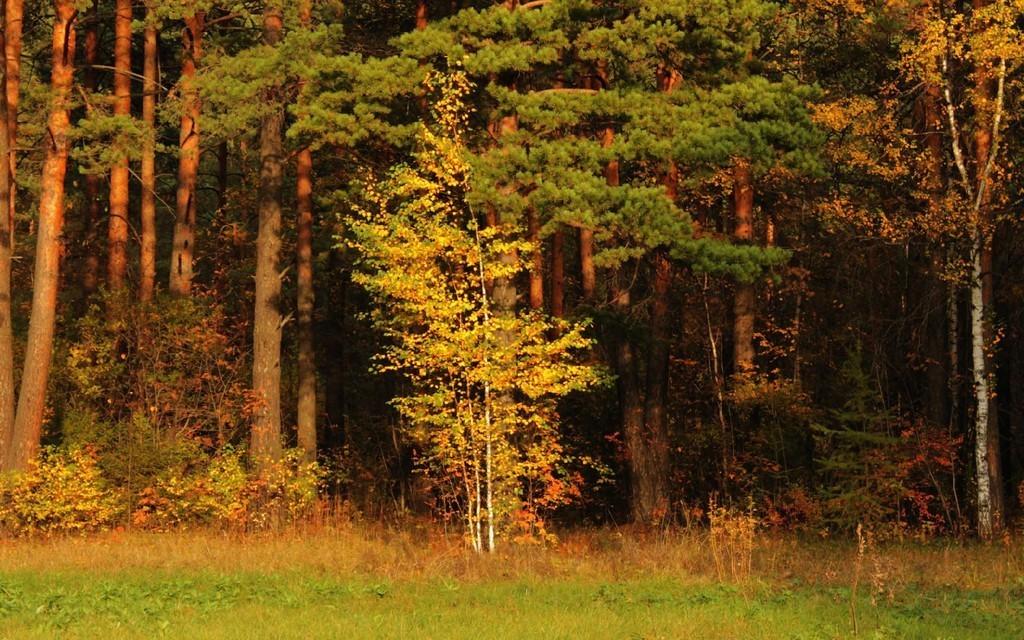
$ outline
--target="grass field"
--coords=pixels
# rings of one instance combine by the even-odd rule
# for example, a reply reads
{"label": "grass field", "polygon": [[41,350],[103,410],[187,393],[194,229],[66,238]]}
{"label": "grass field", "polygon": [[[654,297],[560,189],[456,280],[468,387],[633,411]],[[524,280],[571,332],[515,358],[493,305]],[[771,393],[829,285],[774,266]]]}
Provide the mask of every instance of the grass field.
{"label": "grass field", "polygon": [[28,542],[0,542],[0,638],[260,638],[979,638],[1024,638],[1024,558],[1020,545],[963,546],[935,543],[871,549],[861,555],[849,545],[781,539],[759,540],[749,574],[727,576],[699,535],[639,535],[622,530],[571,536],[555,549],[513,547],[495,557],[476,558],[455,542],[423,534],[321,530],[315,533],[243,538],[210,534],[116,535],[95,538]]}

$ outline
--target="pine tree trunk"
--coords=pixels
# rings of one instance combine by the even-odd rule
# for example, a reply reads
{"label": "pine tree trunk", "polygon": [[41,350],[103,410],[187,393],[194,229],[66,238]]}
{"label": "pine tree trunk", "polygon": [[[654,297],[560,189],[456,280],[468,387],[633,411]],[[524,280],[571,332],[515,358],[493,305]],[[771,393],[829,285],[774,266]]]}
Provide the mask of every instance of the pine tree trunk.
{"label": "pine tree trunk", "polygon": [[13,252],[14,222],[16,211],[16,196],[17,186],[16,182],[17,154],[18,112],[20,102],[21,60],[23,41],[23,0],[4,0],[4,44],[6,71],[5,90],[6,88],[8,143],[10,159],[10,167],[9,224],[12,250]]}
{"label": "pine tree trunk", "polygon": [[416,30],[423,30],[427,28],[429,19],[429,8],[427,0],[418,0],[416,12]]}
{"label": "pine tree trunk", "polygon": [[205,27],[205,13],[199,12],[185,19],[185,28],[183,32],[183,55],[180,86],[183,104],[179,138],[179,160],[176,205],[176,218],[173,237],[169,284],[169,290],[173,295],[190,296],[193,276],[197,182],[200,159],[200,117],[201,106],[194,84],[197,64],[202,56],[202,40]]}
{"label": "pine tree trunk", "polygon": [[[755,290],[753,283],[737,282],[734,300],[733,353],[733,366],[735,375],[745,375],[754,371],[754,353],[753,339],[756,307]],[[753,213],[754,195],[750,162],[741,159],[736,161],[733,170],[734,238],[737,243],[750,244],[753,240]]]}
{"label": "pine tree trunk", "polygon": [[[948,367],[948,331],[946,323],[947,296],[956,294],[953,286],[946,287],[942,280],[943,261],[941,252],[934,247],[926,275],[926,289],[924,329],[924,346],[926,365],[926,387],[925,394],[926,414],[933,425],[947,425],[949,418],[949,408],[950,381],[955,370]],[[927,187],[932,215],[939,215],[944,205],[945,182],[943,169],[944,159],[942,134],[941,91],[937,85],[928,85],[923,92],[921,103],[926,157]]]}
{"label": "pine tree trunk", "polygon": [[56,0],[52,44],[52,67],[49,116],[47,126],[46,153],[42,171],[32,305],[24,367],[12,442],[8,455],[7,467],[19,470],[25,469],[38,451],[45,411],[45,403],[55,327],[64,209],[64,185],[69,147],[68,134],[70,126],[68,110],[73,79],[73,67],[75,51],[75,30],[73,24],[77,12],[71,0]]}
{"label": "pine tree trunk", "polygon": [[217,155],[218,166],[217,173],[217,194],[218,200],[217,207],[218,211],[223,211],[227,205],[227,201],[229,170],[229,150],[227,141],[222,141],[218,144]]}
{"label": "pine tree trunk", "polygon": [[[312,175],[313,171],[312,154],[308,147],[298,152],[296,169],[297,197],[296,249],[297,269],[296,283],[297,291],[298,384],[297,399],[297,442],[308,460],[316,460],[317,434],[316,427],[317,407],[316,396],[317,386],[314,341],[314,308],[315,298],[314,287]],[[301,18],[303,26],[308,28],[310,20],[310,1],[306,0],[301,6]]]}
{"label": "pine tree trunk", "polygon": [[540,221],[537,211],[531,208],[528,213],[528,239],[534,246],[531,255],[531,268],[529,274],[529,300],[530,308],[535,311],[541,311],[544,307],[544,274],[543,269],[544,263],[540,230]]}
{"label": "pine tree trunk", "polygon": [[[86,222],[84,245],[85,255],[82,268],[82,286],[88,296],[99,288],[101,263],[101,251],[98,241],[98,232],[102,210],[101,200],[102,180],[99,175],[91,173],[85,176]],[[84,90],[91,96],[97,89],[98,77],[94,66],[98,64],[99,46],[99,25],[98,6],[95,2],[89,10],[84,42],[84,53],[86,68],[84,72]]]}
{"label": "pine tree trunk", "polygon": [[642,468],[646,477],[642,480],[639,509],[634,508],[634,517],[645,523],[653,523],[661,520],[668,514],[669,500],[669,476],[670,472],[666,406],[668,394],[668,377],[670,344],[669,299],[673,275],[672,263],[666,249],[657,249],[652,256],[652,281],[650,323],[650,345],[648,354],[643,437],[644,455],[648,462]]}
{"label": "pine tree trunk", "polygon": [[593,304],[595,298],[596,280],[596,273],[594,263],[594,234],[592,229],[581,228],[579,231],[579,253],[581,276],[581,292],[584,303],[589,304]]}
{"label": "pine tree trunk", "polygon": [[[282,134],[284,119],[283,109],[278,108],[262,121],[260,135],[260,154],[261,162],[259,196],[259,225],[257,241],[253,366],[253,388],[260,405],[252,430],[251,456],[258,467],[263,470],[280,459],[281,453],[280,367],[282,328],[282,316],[280,308],[281,280],[279,265],[281,245],[281,196],[284,156]],[[277,9],[266,9],[263,22],[264,40],[267,45],[274,46],[279,42],[282,30],[282,17]],[[267,100],[274,100],[277,96],[268,96]]]}
{"label": "pine tree trunk", "polygon": [[[652,463],[651,450],[644,433],[644,403],[637,377],[637,364],[634,348],[625,330],[615,343],[615,366],[620,405],[622,430],[629,461],[631,489],[631,509],[633,520],[639,523],[649,523],[662,505],[658,502],[659,488],[658,474]],[[621,268],[612,279],[612,306],[625,319],[631,306],[631,296],[626,284],[626,276]]]}
{"label": "pine tree trunk", "polygon": [[[129,201],[129,166],[128,157],[118,160],[111,169],[108,238],[108,286],[112,292],[120,292],[126,287]],[[132,35],[132,0],[116,0],[114,53],[115,67],[113,83],[115,99],[113,112],[115,116],[131,116],[131,57]]]}
{"label": "pine tree trunk", "polygon": [[141,161],[141,206],[140,211],[141,233],[140,264],[140,282],[139,297],[142,302],[152,301],[155,287],[157,238],[156,215],[156,168],[155,157],[156,109],[158,90],[158,34],[152,5],[147,4],[144,38],[143,90],[142,113],[143,124],[146,129],[146,138]]}
{"label": "pine tree trunk", "polygon": [[550,280],[551,300],[550,307],[551,315],[556,318],[563,318],[565,314],[565,238],[564,231],[560,228],[552,233],[551,244],[551,253]]}
{"label": "pine tree trunk", "polygon": [[[14,361],[12,328],[11,281],[12,254],[9,210],[10,174],[5,170],[0,170],[0,471],[6,466],[5,462],[12,438],[15,415]],[[0,90],[0,159],[8,159],[10,152],[9,147],[8,122],[6,115],[6,93]]]}

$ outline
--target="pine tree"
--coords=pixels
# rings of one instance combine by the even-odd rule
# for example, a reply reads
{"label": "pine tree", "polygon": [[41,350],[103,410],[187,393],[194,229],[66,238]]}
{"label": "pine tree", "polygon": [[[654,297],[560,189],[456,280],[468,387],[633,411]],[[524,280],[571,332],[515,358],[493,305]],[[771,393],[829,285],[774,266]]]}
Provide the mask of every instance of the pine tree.
{"label": "pine tree", "polygon": [[[127,155],[122,155],[111,168],[110,179],[110,204],[109,208],[107,284],[111,291],[121,293],[126,286],[128,262],[127,256],[129,221],[129,161]],[[131,94],[132,0],[116,0],[115,14],[114,77],[114,117],[131,118]]]}
{"label": "pine tree", "polygon": [[[280,253],[281,249],[281,198],[284,157],[283,136],[284,116],[283,107],[267,113],[260,125],[260,140],[259,230],[257,239],[255,307],[253,330],[253,389],[259,404],[252,430],[251,458],[263,469],[279,459],[282,451],[281,410],[281,347],[282,331]],[[265,10],[263,21],[264,43],[270,47],[277,45],[282,37],[283,19],[280,10],[271,4]],[[267,94],[265,98],[269,101],[277,102],[277,96]]]}
{"label": "pine tree", "polygon": [[6,468],[24,471],[39,449],[43,425],[56,319],[61,247],[65,202],[65,178],[69,147],[69,104],[73,81],[77,10],[72,0],[54,0],[55,18],[53,28],[50,110],[47,127],[49,133],[42,173],[31,317],[29,323],[28,342],[12,439],[7,455]]}
{"label": "pine tree", "polygon": [[182,68],[179,83],[182,105],[179,139],[178,181],[176,199],[176,214],[172,245],[169,287],[171,293],[182,296],[190,295],[192,284],[195,253],[195,232],[197,201],[197,185],[200,157],[201,104],[194,84],[197,67],[202,58],[206,16],[205,7],[186,7],[183,18],[185,26],[182,32]]}

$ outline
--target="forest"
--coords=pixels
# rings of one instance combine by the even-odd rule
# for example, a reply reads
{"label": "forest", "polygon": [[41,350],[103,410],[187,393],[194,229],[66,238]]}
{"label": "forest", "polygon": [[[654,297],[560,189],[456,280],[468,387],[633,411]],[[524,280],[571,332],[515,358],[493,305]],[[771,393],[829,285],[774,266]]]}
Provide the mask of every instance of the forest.
{"label": "forest", "polygon": [[[232,580],[223,632],[285,599],[334,610],[334,588],[351,600],[354,637],[466,637],[496,602],[533,603],[509,637],[773,637],[934,637],[955,620],[954,637],[1011,637],[1024,579],[1024,247],[1024,0],[3,0],[0,167],[0,616],[27,637],[89,632],[96,619],[146,637],[186,619],[180,637],[217,637],[198,612],[224,585],[198,577],[182,592],[146,586],[153,553],[184,576],[204,568],[189,545],[203,545]],[[311,550],[293,561],[310,572],[320,556],[351,581],[327,586],[249,572],[248,555],[284,572],[286,539]],[[375,597],[415,610],[459,598],[466,620],[380,622]],[[562,596],[600,604],[601,633],[544,605]],[[111,596],[88,575],[125,569],[129,586]],[[980,602],[976,621],[947,601],[954,585]],[[70,567],[82,571],[69,596],[45,577]],[[421,581],[473,585],[456,595],[416,592]],[[266,637],[305,637],[282,612]],[[110,601],[136,602],[129,589],[145,590],[146,609],[123,614]],[[819,612],[814,630],[788,618],[790,606]],[[593,597],[575,579],[575,570],[607,583]],[[743,607],[752,625],[711,628]],[[682,627],[675,614],[697,602],[711,603]],[[529,598],[501,578],[509,574],[537,587]],[[498,554],[512,573],[499,576],[485,558]],[[78,554],[105,556],[104,565],[76,565]],[[634,596],[652,610],[636,619]]]}

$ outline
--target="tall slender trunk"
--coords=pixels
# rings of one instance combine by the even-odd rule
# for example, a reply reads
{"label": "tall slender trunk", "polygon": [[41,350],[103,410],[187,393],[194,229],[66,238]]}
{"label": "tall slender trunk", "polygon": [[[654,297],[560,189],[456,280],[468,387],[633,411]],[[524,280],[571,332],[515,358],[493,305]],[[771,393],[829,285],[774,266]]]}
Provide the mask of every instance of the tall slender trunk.
{"label": "tall slender trunk", "polygon": [[[5,170],[0,170],[0,469],[4,468],[9,446],[12,440],[15,414],[14,362],[11,305],[11,273],[12,253],[9,210],[10,173]],[[10,152],[9,148],[8,123],[6,116],[6,93],[0,90],[0,160],[8,160]],[[5,69],[0,70],[6,75]]]}
{"label": "tall slender trunk", "polygon": [[[658,475],[652,467],[649,444],[644,436],[644,401],[638,379],[635,350],[627,332],[623,331],[615,342],[615,367],[621,416],[621,425],[630,466],[631,510],[634,521],[641,523],[650,523],[658,509],[664,506],[658,504],[657,496],[660,490],[655,484]],[[631,305],[631,298],[624,266],[612,276],[612,306],[623,318],[627,318]]]}
{"label": "tall slender trunk", "polygon": [[971,300],[972,364],[976,399],[975,430],[975,461],[977,473],[977,511],[979,535],[983,538],[990,538],[996,528],[993,480],[990,468],[990,392],[985,351],[986,346],[984,320],[985,307],[982,281],[984,277],[982,254],[984,250],[985,240],[982,234],[977,233],[972,264]]}
{"label": "tall slender trunk", "polygon": [[552,233],[551,242],[550,287],[551,294],[550,310],[552,317],[561,318],[565,315],[565,236],[563,229],[559,228]]}
{"label": "tall slender trunk", "polygon": [[9,166],[10,176],[9,213],[9,232],[13,251],[14,221],[16,210],[16,189],[18,113],[20,100],[21,60],[23,41],[23,0],[4,0],[4,43],[6,74],[5,84],[7,107],[7,124],[10,162]]}
{"label": "tall slender trunk", "polygon": [[[753,341],[756,299],[753,283],[737,282],[734,299],[733,338],[733,363],[734,373],[740,375],[748,374],[754,371],[754,359],[755,355]],[[739,159],[734,163],[733,172],[734,238],[737,243],[750,244],[753,240],[753,215],[754,193],[750,162],[744,159]]]}
{"label": "tall slender trunk", "polygon": [[[995,395],[990,383],[996,373],[990,347],[994,344],[991,317],[994,312],[993,297],[994,292],[992,242],[993,218],[990,205],[990,176],[985,174],[993,149],[993,117],[985,106],[997,102],[994,78],[979,68],[976,72],[975,100],[981,114],[985,114],[975,131],[974,146],[974,159],[978,174],[978,202],[972,267],[971,297],[972,357],[976,407],[975,423],[975,454],[977,469],[978,530],[985,539],[1002,528],[1003,500],[999,429]],[[979,9],[991,4],[991,0],[973,0],[973,7]]]}
{"label": "tall slender trunk", "polygon": [[596,280],[596,274],[594,262],[594,233],[592,229],[580,228],[578,237],[581,280],[581,293],[584,303],[593,304],[595,298]]}
{"label": "tall slender trunk", "polygon": [[[281,458],[280,366],[282,329],[282,316],[280,308],[281,280],[279,265],[281,245],[281,196],[284,156],[282,134],[284,119],[283,108],[277,108],[261,122],[260,145],[259,227],[257,240],[253,367],[253,388],[261,405],[257,413],[252,429],[251,457],[262,471]],[[264,42],[272,47],[278,44],[282,31],[282,17],[279,10],[269,7],[264,14],[263,24]],[[266,96],[267,101],[277,100],[278,96]]]}
{"label": "tall slender trunk", "polygon": [[[297,403],[297,440],[307,459],[315,460],[317,444],[316,419],[316,396],[317,386],[314,341],[314,306],[315,300],[314,281],[313,246],[314,226],[312,192],[313,163],[310,148],[304,148],[298,152],[296,168],[297,198],[296,244],[297,274],[296,278],[297,298],[298,380]],[[304,27],[309,27],[311,1],[305,0],[301,6],[301,20]]]}
{"label": "tall slender trunk", "polygon": [[649,324],[650,336],[646,375],[646,385],[643,418],[644,426],[642,438],[646,463],[637,470],[643,472],[640,482],[641,493],[633,492],[640,502],[634,508],[634,517],[645,523],[657,522],[667,516],[669,504],[669,450],[667,430],[667,411],[670,338],[670,309],[669,298],[673,275],[672,265],[667,249],[659,248],[652,255],[651,304]]}
{"label": "tall slender trunk", "polygon": [[544,263],[540,231],[541,227],[539,216],[535,209],[531,208],[527,213],[528,239],[534,246],[531,252],[531,268],[529,274],[529,302],[531,310],[538,311],[544,309],[544,275],[543,271]]}
{"label": "tall slender trunk", "polygon": [[152,300],[155,288],[157,235],[156,218],[156,176],[155,169],[156,109],[158,90],[158,34],[152,4],[146,4],[146,25],[144,33],[144,45],[142,117],[146,133],[141,163],[141,196],[140,219],[141,224],[140,279],[139,297],[141,301],[148,302]]}
{"label": "tall slender trunk", "polygon": [[[108,238],[108,287],[115,292],[122,291],[126,287],[129,201],[129,162],[126,156],[117,161],[111,169]],[[131,116],[131,84],[132,0],[116,0],[114,53],[115,69],[113,81],[115,98],[113,111],[116,116]]]}
{"label": "tall slender trunk", "polygon": [[52,44],[52,66],[50,104],[46,140],[46,154],[42,169],[32,305],[23,373],[13,436],[7,459],[7,468],[24,470],[38,451],[45,411],[45,402],[55,326],[64,210],[64,184],[69,146],[68,133],[70,126],[68,110],[72,85],[76,37],[74,23],[77,13],[72,0],[56,0]]}
{"label": "tall slender trunk", "polygon": [[[86,213],[84,246],[85,254],[82,275],[82,286],[86,294],[91,294],[100,286],[101,252],[97,236],[102,210],[101,200],[102,178],[94,173],[89,173],[85,178]],[[84,54],[86,66],[84,73],[84,88],[88,95],[95,93],[98,83],[98,75],[94,66],[98,64],[99,46],[99,25],[98,4],[94,3],[89,9],[84,44]]]}
{"label": "tall slender trunk", "polygon": [[201,104],[194,84],[197,65],[202,56],[202,40],[205,27],[205,13],[199,12],[186,18],[183,33],[183,55],[180,86],[183,108],[180,124],[178,181],[176,203],[176,218],[173,237],[169,284],[170,293],[182,296],[190,296],[193,274],[197,181],[200,158],[200,126]]}
{"label": "tall slender trunk", "polygon": [[218,211],[223,211],[227,204],[228,181],[229,175],[229,150],[227,141],[222,141],[218,144],[217,155],[218,166],[217,171],[217,207]]}
{"label": "tall slender trunk", "polygon": [[[649,319],[650,344],[647,355],[645,388],[643,392],[642,430],[631,445],[630,454],[633,461],[633,520],[644,523],[654,523],[667,516],[669,504],[669,488],[668,483],[670,471],[666,408],[668,383],[670,328],[669,319],[670,306],[669,299],[673,273],[673,268],[667,248],[659,247],[651,254],[651,305]],[[666,198],[673,202],[677,199],[678,168],[671,160],[662,178]],[[678,76],[666,70],[658,78],[659,91],[667,92],[673,91],[678,83]],[[606,171],[609,184],[619,184],[619,163],[613,162]],[[605,146],[611,146],[614,135],[612,129],[605,129]],[[614,171],[614,180],[609,174]]]}
{"label": "tall slender trunk", "polygon": [[[493,284],[491,293],[495,311],[499,315],[506,315],[514,313],[518,295],[515,282],[511,277],[496,278]],[[518,130],[519,122],[517,115],[506,115],[492,125],[495,138],[501,138],[513,134]],[[495,226],[507,223],[501,219],[495,207],[489,207],[487,214],[487,226]],[[505,264],[513,264],[518,261],[518,256],[513,250],[500,256],[500,261]]]}
{"label": "tall slender trunk", "polygon": [[[950,379],[955,378],[956,369],[948,366],[949,345],[946,313],[948,296],[955,296],[955,287],[951,282],[947,287],[942,278],[944,255],[934,244],[931,248],[931,258],[928,262],[925,286],[924,349],[925,361],[925,410],[930,422],[935,425],[946,425],[949,418]],[[944,204],[945,186],[941,107],[941,90],[936,84],[929,84],[924,90],[921,100],[921,125],[924,130],[924,144],[926,156],[926,184],[931,215],[941,215]]]}
{"label": "tall slender trunk", "polygon": [[429,18],[429,8],[427,0],[418,0],[416,11],[416,30],[424,30],[428,26]]}

